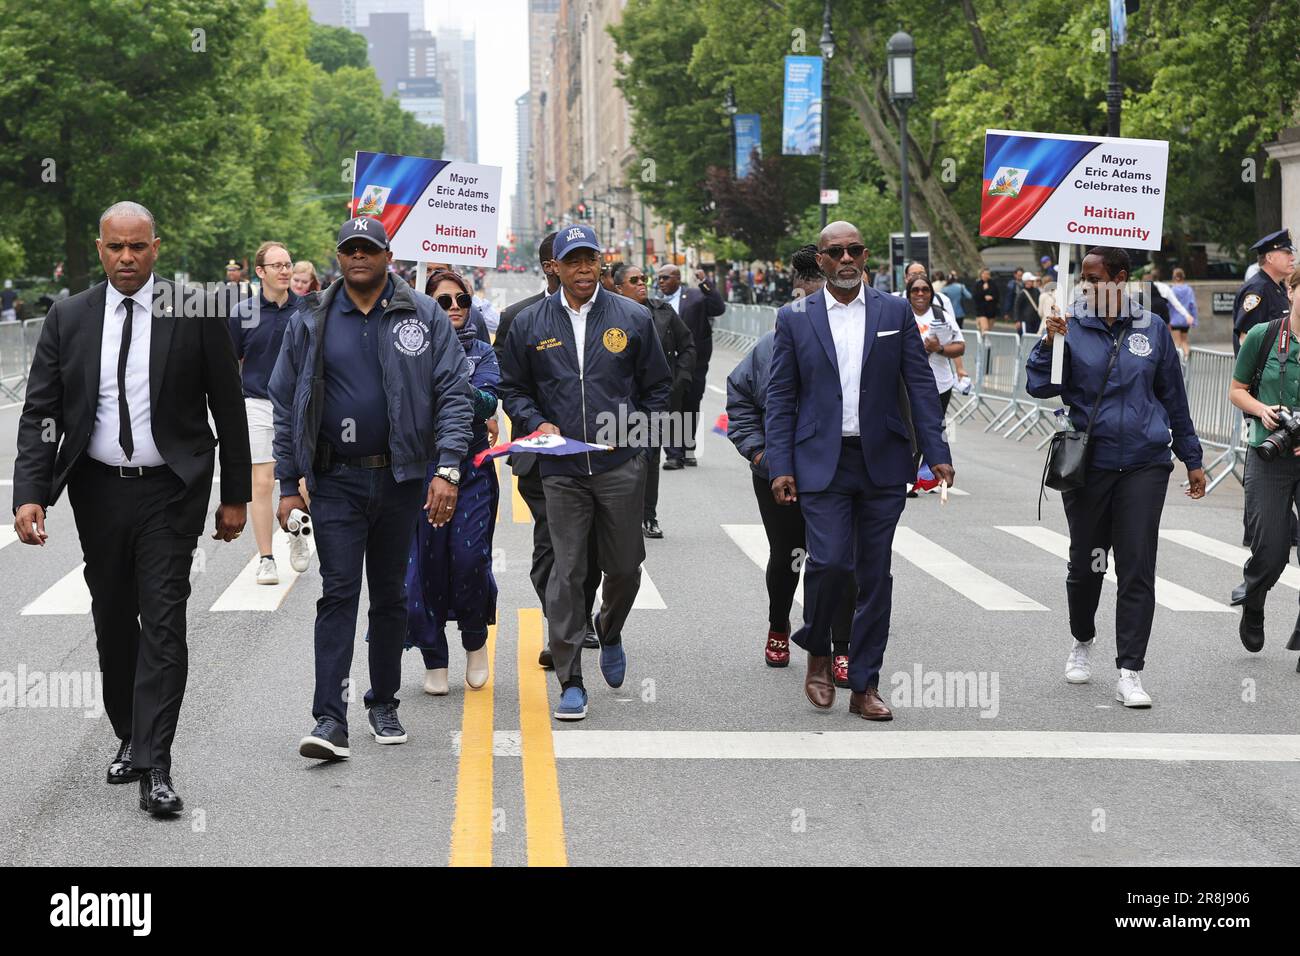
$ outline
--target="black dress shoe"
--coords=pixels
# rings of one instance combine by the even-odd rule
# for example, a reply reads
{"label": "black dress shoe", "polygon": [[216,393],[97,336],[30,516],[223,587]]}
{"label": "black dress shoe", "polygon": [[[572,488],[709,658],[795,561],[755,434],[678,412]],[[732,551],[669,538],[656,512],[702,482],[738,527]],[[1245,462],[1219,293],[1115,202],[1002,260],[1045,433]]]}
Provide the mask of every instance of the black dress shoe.
{"label": "black dress shoe", "polygon": [[1265,642],[1264,617],[1263,611],[1243,606],[1243,612],[1239,627],[1239,633],[1242,644],[1249,652],[1256,653],[1262,650]]}
{"label": "black dress shoe", "polygon": [[1300,651],[1300,619],[1298,619],[1292,634],[1286,646],[1286,650],[1296,651]]}
{"label": "black dress shoe", "polygon": [[664,535],[656,519],[650,519],[643,522],[643,534],[645,538],[662,539]]}
{"label": "black dress shoe", "polygon": [[1246,586],[1244,582],[1233,588],[1229,605],[1238,606],[1244,604],[1246,596]]}
{"label": "black dress shoe", "polygon": [[698,467],[698,462],[696,458],[689,456],[684,459],[685,466],[690,467]]}
{"label": "black dress shoe", "polygon": [[553,659],[549,646],[544,646],[540,652],[538,662],[540,667],[546,670],[551,670],[554,668]]}
{"label": "black dress shoe", "polygon": [[140,795],[139,802],[140,808],[155,816],[164,816],[178,814],[183,810],[183,801],[176,792],[168,773],[160,768],[151,768],[140,777]]}
{"label": "black dress shoe", "polygon": [[132,749],[130,739],[121,742],[116,755],[108,768],[106,778],[108,784],[122,784],[139,780],[143,772],[132,767]]}
{"label": "black dress shoe", "polygon": [[665,470],[679,470],[685,467],[682,459],[670,457],[666,459],[662,467]]}
{"label": "black dress shoe", "polygon": [[597,636],[596,630],[595,619],[594,615],[589,619],[582,646],[587,649],[594,649],[600,647],[600,642]]}

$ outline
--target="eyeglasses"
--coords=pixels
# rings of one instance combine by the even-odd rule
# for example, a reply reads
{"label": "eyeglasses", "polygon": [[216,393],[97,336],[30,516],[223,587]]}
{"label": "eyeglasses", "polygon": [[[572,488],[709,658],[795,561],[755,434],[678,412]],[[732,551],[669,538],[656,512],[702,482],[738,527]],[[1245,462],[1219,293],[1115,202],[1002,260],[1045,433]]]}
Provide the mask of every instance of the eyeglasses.
{"label": "eyeglasses", "polygon": [[933,295],[933,290],[929,287],[918,286],[909,290],[909,295],[916,295],[920,294],[925,295]]}
{"label": "eyeglasses", "polygon": [[437,296],[435,300],[440,307],[445,311],[450,311],[454,302],[457,305],[463,310],[469,310],[472,305],[472,295],[462,292],[453,297],[452,295],[444,293]]}
{"label": "eyeglasses", "polygon": [[647,284],[647,278],[643,275],[639,276],[628,276],[624,278],[623,282],[627,284],[636,285]]}
{"label": "eyeglasses", "polygon": [[832,245],[820,251],[834,260],[841,260],[846,250],[847,250],[851,258],[856,259],[862,256],[866,250],[866,246],[860,243],[857,243],[846,246]]}
{"label": "eyeglasses", "polygon": [[270,270],[283,271],[291,271],[292,267],[292,262],[278,262],[272,263],[268,262],[262,264],[262,268]]}
{"label": "eyeglasses", "polygon": [[368,256],[378,255],[385,251],[368,242],[360,240],[348,243],[338,249],[339,254],[346,257],[351,257],[360,254]]}

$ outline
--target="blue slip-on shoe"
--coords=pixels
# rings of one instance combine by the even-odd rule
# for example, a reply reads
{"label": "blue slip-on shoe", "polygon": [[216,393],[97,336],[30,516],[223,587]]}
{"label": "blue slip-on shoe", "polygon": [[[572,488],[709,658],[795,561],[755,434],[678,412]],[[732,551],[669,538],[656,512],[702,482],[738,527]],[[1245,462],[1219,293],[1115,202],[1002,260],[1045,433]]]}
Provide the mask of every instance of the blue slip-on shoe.
{"label": "blue slip-on shoe", "polygon": [[583,688],[576,686],[571,686],[563,691],[559,705],[554,713],[554,719],[573,721],[584,719],[587,714],[587,695]]}
{"label": "blue slip-on shoe", "polygon": [[603,645],[600,650],[600,667],[603,677],[611,688],[620,688],[624,681],[626,666],[626,658],[621,643],[610,645]]}

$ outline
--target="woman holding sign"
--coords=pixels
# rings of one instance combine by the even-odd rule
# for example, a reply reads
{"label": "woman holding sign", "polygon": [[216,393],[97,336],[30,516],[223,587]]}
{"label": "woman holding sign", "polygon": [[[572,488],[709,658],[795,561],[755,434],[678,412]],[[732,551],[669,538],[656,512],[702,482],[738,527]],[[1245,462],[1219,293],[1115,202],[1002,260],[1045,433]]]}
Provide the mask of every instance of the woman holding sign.
{"label": "woman holding sign", "polygon": [[418,522],[407,569],[408,645],[420,648],[426,666],[425,692],[439,697],[448,693],[448,647],[445,629],[448,621],[457,620],[466,657],[465,683],[470,690],[482,688],[488,680],[487,626],[495,622],[497,589],[492,569],[492,554],[499,490],[495,467],[489,462],[483,467],[473,467],[473,457],[490,446],[486,422],[495,415],[498,403],[499,367],[492,347],[481,340],[469,319],[473,301],[467,282],[452,270],[439,270],[430,275],[427,286],[438,304],[448,315],[465,351],[465,370],[472,389],[474,412],[471,440],[466,458],[461,462],[459,492],[452,521],[437,528],[426,521]]}
{"label": "woman holding sign", "polygon": [[[1169,449],[1171,431],[1174,453],[1188,466],[1189,496],[1197,500],[1206,492],[1201,447],[1193,428],[1177,351],[1166,324],[1142,309],[1124,292],[1131,271],[1128,255],[1122,248],[1091,248],[1083,260],[1081,289],[1068,320],[1055,309],[1045,323],[1046,332],[1027,360],[1027,391],[1036,398],[1060,396],[1069,408],[1069,421],[1075,430],[1089,430],[1086,482],[1079,490],[1061,493],[1071,534],[1066,589],[1074,644],[1065,668],[1068,683],[1087,683],[1091,677],[1089,655],[1095,636],[1095,616],[1110,550],[1114,548],[1118,589],[1116,616],[1116,667],[1120,670],[1115,698],[1126,707],[1141,708],[1152,706],[1140,678],[1154,613],[1158,529],[1172,466]],[[1063,384],[1051,384],[1051,355],[1055,336],[1066,337]]]}

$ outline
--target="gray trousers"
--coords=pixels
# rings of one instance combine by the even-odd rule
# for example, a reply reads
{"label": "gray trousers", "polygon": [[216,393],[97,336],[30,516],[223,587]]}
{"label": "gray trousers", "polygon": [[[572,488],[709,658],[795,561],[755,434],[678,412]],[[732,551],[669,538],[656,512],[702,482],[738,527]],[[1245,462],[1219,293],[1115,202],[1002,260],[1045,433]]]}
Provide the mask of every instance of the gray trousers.
{"label": "gray trousers", "polygon": [[1262,611],[1268,592],[1277,581],[1288,563],[1292,544],[1292,506],[1300,497],[1300,458],[1290,454],[1283,454],[1271,462],[1264,460],[1252,447],[1247,456],[1244,479],[1246,532],[1251,553],[1243,569],[1246,588],[1245,606]]}
{"label": "gray trousers", "polygon": [[590,535],[594,533],[599,568],[603,573],[602,604],[598,614],[598,632],[604,644],[620,643],[622,629],[639,590],[642,564],[645,554],[641,523],[647,459],[641,453],[608,471],[592,475],[543,477],[547,518],[554,557],[545,600],[550,645],[556,676],[562,687],[582,684],[581,651],[586,628],[584,591]]}

